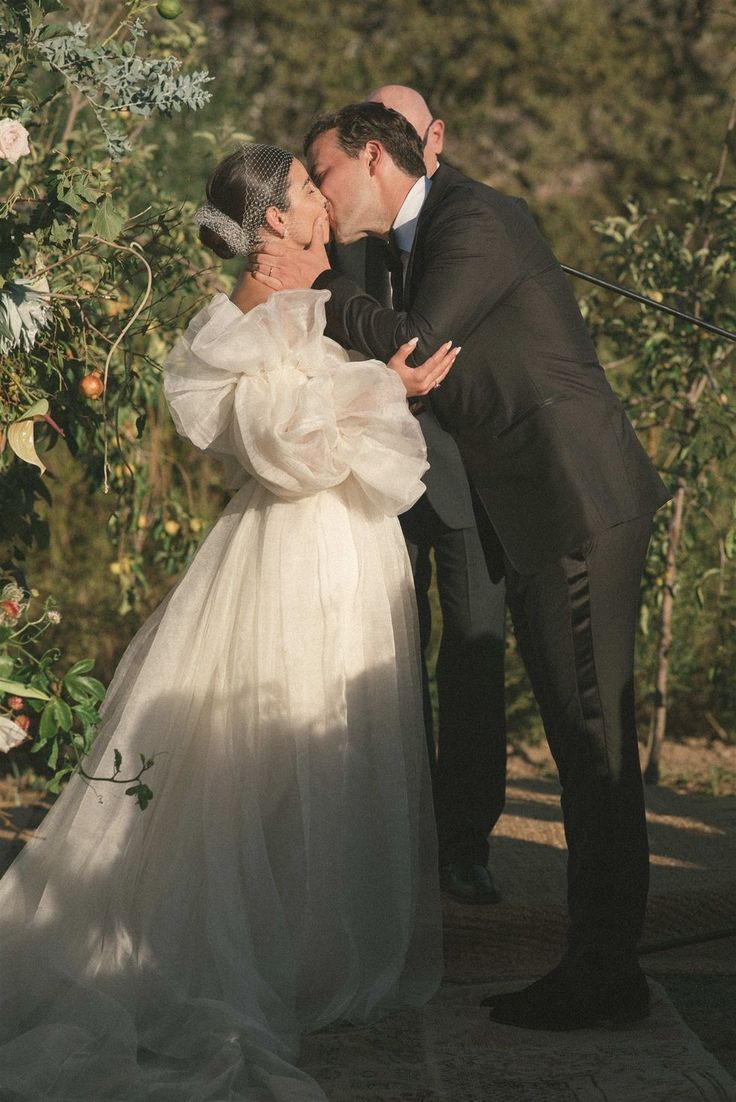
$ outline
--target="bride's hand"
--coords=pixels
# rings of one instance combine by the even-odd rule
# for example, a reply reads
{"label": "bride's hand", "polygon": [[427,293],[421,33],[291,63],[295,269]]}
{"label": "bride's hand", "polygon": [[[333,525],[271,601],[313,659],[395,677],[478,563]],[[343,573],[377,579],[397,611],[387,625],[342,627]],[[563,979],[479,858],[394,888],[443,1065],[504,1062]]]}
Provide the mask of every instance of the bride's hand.
{"label": "bride's hand", "polygon": [[419,338],[413,338],[408,343],[402,344],[386,365],[397,374],[403,383],[408,397],[426,396],[432,389],[438,387],[449,371],[462,347],[452,347],[452,341],[446,342],[422,364],[414,368],[407,365],[406,360],[415,350]]}
{"label": "bride's hand", "polygon": [[311,288],[318,275],[331,267],[324,247],[329,237],[329,224],[326,214],[320,213],[313,225],[311,240],[308,246],[300,245],[290,239],[268,239],[252,254],[250,266],[254,278],[276,291]]}

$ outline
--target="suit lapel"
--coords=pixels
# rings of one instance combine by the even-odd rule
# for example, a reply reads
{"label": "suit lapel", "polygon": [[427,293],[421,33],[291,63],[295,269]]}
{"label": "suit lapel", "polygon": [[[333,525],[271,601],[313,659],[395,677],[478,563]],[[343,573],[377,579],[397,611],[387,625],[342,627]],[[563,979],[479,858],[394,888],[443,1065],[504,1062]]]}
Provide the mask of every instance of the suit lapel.
{"label": "suit lapel", "polygon": [[441,163],[431,179],[432,185],[421,209],[404,280],[404,305],[412,299],[412,283],[414,271],[414,265],[418,247],[427,224],[431,219],[432,213],[440,203],[444,194],[452,184],[463,178],[461,173]]}

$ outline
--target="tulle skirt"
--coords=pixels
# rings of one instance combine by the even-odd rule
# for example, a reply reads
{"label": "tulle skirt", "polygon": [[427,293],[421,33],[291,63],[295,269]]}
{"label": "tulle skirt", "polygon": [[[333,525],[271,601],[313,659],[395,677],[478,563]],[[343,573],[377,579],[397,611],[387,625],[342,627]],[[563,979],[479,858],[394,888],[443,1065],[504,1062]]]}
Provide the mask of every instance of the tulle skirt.
{"label": "tulle skirt", "polygon": [[423,1004],[440,984],[441,944],[435,841],[422,718],[416,615],[407,558],[398,522],[373,509],[352,478],[335,488],[287,504],[251,481],[238,492],[207,538],[182,580],[134,638],[122,660],[105,701],[103,727],[86,769],[110,774],[115,748],[135,773],[140,754],[156,757],[149,776],[155,799],[144,812],[115,786],[74,778],[0,884],[0,1098],[182,1102],[195,1099],[310,1100],[326,1096],[297,1066],[300,1035],[336,1021],[365,1024],[401,1005]]}

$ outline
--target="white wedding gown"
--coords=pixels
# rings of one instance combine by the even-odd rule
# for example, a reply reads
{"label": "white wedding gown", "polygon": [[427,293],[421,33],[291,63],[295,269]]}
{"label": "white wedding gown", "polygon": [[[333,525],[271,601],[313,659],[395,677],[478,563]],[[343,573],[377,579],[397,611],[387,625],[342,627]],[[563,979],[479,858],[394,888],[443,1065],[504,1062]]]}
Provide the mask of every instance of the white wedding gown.
{"label": "white wedding gown", "polygon": [[109,775],[115,747],[134,773],[139,753],[157,756],[149,781],[155,797],[145,812],[115,786],[74,778],[0,884],[0,1099],[4,1102],[47,1099],[86,1102],[325,1099],[322,1089],[296,1066],[300,1035],[332,1022],[367,1023],[401,1005],[422,1005],[440,984],[441,950],[435,842],[421,708],[417,629],[409,567],[397,516],[420,496],[426,461],[423,441],[397,377],[377,361],[356,362],[323,335],[325,291],[277,294],[245,315],[222,293],[196,316],[166,362],[165,390],[178,429],[196,445],[224,459],[236,492],[178,585],[137,634],[124,655],[106,698],[102,731],[87,766],[89,772]]}

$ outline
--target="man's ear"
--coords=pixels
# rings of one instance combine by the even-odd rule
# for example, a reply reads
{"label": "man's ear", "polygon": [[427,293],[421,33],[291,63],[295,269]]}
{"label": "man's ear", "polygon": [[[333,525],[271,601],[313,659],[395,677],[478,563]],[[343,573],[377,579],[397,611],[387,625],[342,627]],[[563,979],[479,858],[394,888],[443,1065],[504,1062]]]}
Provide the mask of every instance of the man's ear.
{"label": "man's ear", "polygon": [[267,226],[279,237],[283,237],[286,225],[283,213],[275,206],[271,206],[266,209],[264,220]]}
{"label": "man's ear", "polygon": [[381,164],[385,156],[385,152],[380,142],[376,141],[368,141],[364,149],[364,154],[370,175],[373,176]]}
{"label": "man's ear", "polygon": [[433,152],[438,155],[443,151],[444,139],[445,125],[443,120],[439,119],[435,119],[430,126],[427,143],[428,148]]}

